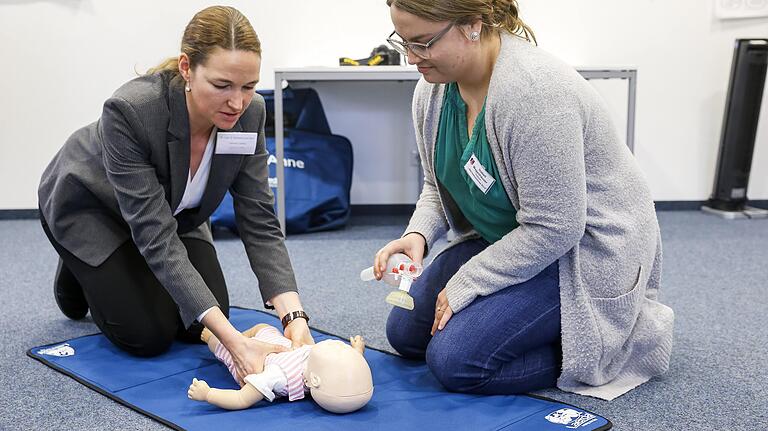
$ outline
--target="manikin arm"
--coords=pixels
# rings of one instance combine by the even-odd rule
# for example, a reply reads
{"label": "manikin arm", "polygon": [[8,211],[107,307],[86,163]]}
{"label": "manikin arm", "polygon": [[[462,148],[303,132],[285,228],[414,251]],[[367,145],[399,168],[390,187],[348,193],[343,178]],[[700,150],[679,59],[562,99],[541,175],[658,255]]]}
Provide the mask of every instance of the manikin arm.
{"label": "manikin arm", "polygon": [[246,383],[240,390],[229,390],[212,388],[203,380],[194,379],[188,391],[188,397],[195,400],[204,401],[222,408],[230,410],[238,410],[250,407],[262,400],[264,396],[250,384]]}
{"label": "manikin arm", "polygon": [[266,327],[269,327],[270,325],[262,323],[254,326],[245,331],[242,332],[243,335],[249,338],[251,338],[255,336],[260,330]]}
{"label": "manikin arm", "polygon": [[364,353],[365,345],[364,338],[359,335],[357,335],[350,338],[350,345],[357,351],[362,355]]}

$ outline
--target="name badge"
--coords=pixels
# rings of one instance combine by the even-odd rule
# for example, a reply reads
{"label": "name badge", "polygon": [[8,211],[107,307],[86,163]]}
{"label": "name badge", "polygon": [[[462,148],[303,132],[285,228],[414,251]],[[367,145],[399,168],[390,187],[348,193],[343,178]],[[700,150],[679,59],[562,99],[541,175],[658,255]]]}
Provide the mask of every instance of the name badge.
{"label": "name badge", "polygon": [[215,154],[226,154],[249,155],[253,155],[256,149],[258,133],[250,132],[217,132],[217,138]]}
{"label": "name badge", "polygon": [[486,170],[473,153],[464,167],[465,170],[476,186],[486,195],[488,191],[496,181]]}

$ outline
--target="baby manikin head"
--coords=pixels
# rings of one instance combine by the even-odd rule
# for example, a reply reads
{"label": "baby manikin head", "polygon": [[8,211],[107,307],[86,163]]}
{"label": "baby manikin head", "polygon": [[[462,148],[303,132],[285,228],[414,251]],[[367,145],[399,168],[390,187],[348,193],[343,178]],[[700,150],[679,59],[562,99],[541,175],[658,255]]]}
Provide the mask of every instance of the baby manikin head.
{"label": "baby manikin head", "polygon": [[349,345],[339,340],[325,340],[315,345],[311,350],[304,375],[304,380],[315,402],[325,410],[335,413],[348,413],[359,409],[366,405],[372,397],[373,387],[371,371],[363,355]]}

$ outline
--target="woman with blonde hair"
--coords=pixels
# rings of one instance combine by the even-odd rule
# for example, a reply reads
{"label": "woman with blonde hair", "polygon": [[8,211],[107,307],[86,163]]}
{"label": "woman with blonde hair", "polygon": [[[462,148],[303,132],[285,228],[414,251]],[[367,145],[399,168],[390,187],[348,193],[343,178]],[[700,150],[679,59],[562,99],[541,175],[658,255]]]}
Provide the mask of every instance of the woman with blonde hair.
{"label": "woman with blonde hair", "polygon": [[516,0],[388,0],[394,30],[387,40],[423,73],[413,96],[413,120],[426,181],[404,236],[384,246],[373,259],[379,279],[389,255],[401,251],[420,263],[436,240],[450,228],[458,237],[434,259],[411,289],[417,307],[411,312],[396,308],[390,313],[386,329],[390,344],[405,357],[425,358],[431,370],[447,389],[464,392],[496,394],[520,393],[556,385],[563,390],[611,399],[666,371],[670,359],[674,313],[658,301],[661,269],[661,241],[653,201],[645,178],[627,147],[622,143],[599,96],[575,70],[536,46],[533,30],[520,19]]}
{"label": "woman with blonde hair", "polygon": [[99,120],[73,133],[45,170],[38,192],[43,228],[60,257],[54,283],[55,297],[61,311],[71,319],[80,319],[90,310],[94,321],[112,343],[132,354],[149,357],[165,351],[176,338],[198,341],[204,325],[231,351],[240,376],[261,372],[266,354],[286,348],[262,343],[243,336],[228,322],[229,299],[207,220],[229,189],[233,197],[238,228],[266,306],[273,306],[283,321],[285,335],[297,346],[313,343],[297,291],[296,281],[273,206],[273,198],[267,182],[267,156],[264,137],[265,107],[263,99],[253,90],[260,77],[261,43],[247,19],[233,7],[212,6],[197,13],[185,28],[179,58],[173,58],[119,88],[105,103]]}

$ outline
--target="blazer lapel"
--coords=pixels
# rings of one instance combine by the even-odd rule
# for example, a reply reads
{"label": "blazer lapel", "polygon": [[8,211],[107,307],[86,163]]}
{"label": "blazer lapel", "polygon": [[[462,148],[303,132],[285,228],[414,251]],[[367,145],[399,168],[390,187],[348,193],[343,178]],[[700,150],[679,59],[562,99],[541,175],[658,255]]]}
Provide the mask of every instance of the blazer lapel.
{"label": "blazer lapel", "polygon": [[[237,175],[243,156],[234,154],[216,154],[216,145],[218,145],[217,137],[214,141],[214,153],[212,158],[210,171],[205,191],[200,204],[200,214],[211,214],[220,203],[232,182],[233,178]],[[233,128],[224,132],[238,132],[242,131],[242,127],[238,121]]]}
{"label": "blazer lapel", "polygon": [[169,82],[169,102],[170,118],[168,130],[168,146],[171,189],[170,206],[173,212],[179,206],[186,187],[189,173],[190,155],[189,120],[184,91],[183,80],[180,76],[176,76]]}

